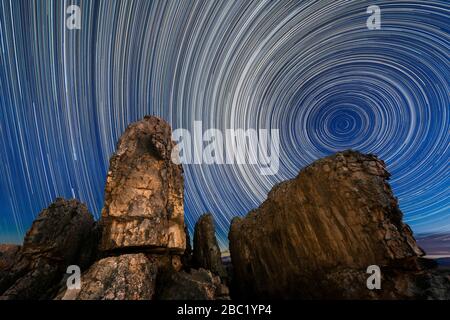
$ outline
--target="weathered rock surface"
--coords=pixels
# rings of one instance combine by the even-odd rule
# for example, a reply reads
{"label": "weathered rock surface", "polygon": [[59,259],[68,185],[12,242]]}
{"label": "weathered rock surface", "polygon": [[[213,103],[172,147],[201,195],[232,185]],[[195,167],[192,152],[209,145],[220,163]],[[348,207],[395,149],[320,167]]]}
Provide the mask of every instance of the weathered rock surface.
{"label": "weathered rock surface", "polygon": [[219,276],[214,276],[210,271],[203,269],[191,269],[190,272],[183,271],[179,272],[173,272],[166,275],[162,281],[156,297],[161,300],[225,300],[229,299],[229,292],[226,285],[222,284]]}
{"label": "weathered rock surface", "polygon": [[193,254],[194,264],[196,268],[203,268],[209,270],[223,279],[226,277],[227,273],[221,259],[221,254],[215,234],[215,230],[213,216],[210,214],[203,214],[198,220],[195,226],[194,237],[194,249]]}
{"label": "weathered rock surface", "polygon": [[20,247],[19,245],[9,244],[0,244],[0,273],[4,270],[9,269],[14,263],[18,253],[20,251]]}
{"label": "weathered rock surface", "polygon": [[147,115],[143,120],[131,124],[119,140],[116,153],[112,156],[105,189],[105,203],[102,213],[101,223],[103,228],[100,250],[106,251],[130,249],[142,251],[148,249],[152,251],[169,249],[175,252],[183,253],[185,246],[183,200],[183,181],[181,165],[175,165],[171,160],[171,153],[174,146],[171,137],[171,129],[168,123],[159,118]]}
{"label": "weathered rock surface", "polygon": [[[383,161],[372,155],[365,155],[349,150],[317,161],[301,171],[297,177],[274,187],[263,204],[244,218],[235,218],[232,222],[229,236],[236,291],[236,296],[243,298],[350,298],[354,299],[377,298],[438,298],[426,293],[433,281],[438,283],[443,293],[450,288],[448,276],[435,275],[419,262],[424,252],[417,246],[409,227],[402,222],[402,213],[387,181],[389,177]],[[366,272],[369,265],[379,265],[382,272],[382,290],[367,290],[366,281],[369,276]]]}
{"label": "weathered rock surface", "polygon": [[14,264],[4,269],[0,276],[0,299],[42,299],[47,298],[53,293],[54,287],[63,276],[66,271],[67,266],[74,264],[78,265],[82,268],[88,265],[92,260],[97,245],[94,234],[95,222],[85,205],[75,200],[66,200],[59,198],[53,203],[40,213],[25,236],[24,244],[16,255]]}
{"label": "weathered rock surface", "polygon": [[143,253],[138,254],[128,254],[104,258],[98,261],[89,268],[81,277],[81,289],[69,289],[58,296],[58,299],[67,300],[151,300],[154,294],[158,265],[156,261],[150,261]]}
{"label": "weathered rock surface", "polygon": [[[1,286],[1,283],[2,279],[7,279],[10,270],[16,262],[21,247],[19,245],[9,244],[0,244],[0,286]],[[4,288],[2,291],[1,287],[0,288],[0,294],[7,288]],[[8,285],[3,285],[3,287],[6,287]]]}

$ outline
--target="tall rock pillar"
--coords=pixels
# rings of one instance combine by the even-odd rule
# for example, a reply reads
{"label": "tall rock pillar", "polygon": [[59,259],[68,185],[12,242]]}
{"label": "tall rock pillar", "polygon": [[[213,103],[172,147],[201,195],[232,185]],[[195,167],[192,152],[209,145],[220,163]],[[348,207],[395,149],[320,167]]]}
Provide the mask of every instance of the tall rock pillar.
{"label": "tall rock pillar", "polygon": [[103,231],[100,247],[102,251],[118,251],[123,252],[127,250],[152,251],[169,251],[181,254],[185,248],[185,239],[183,205],[183,186],[182,167],[173,163],[171,159],[171,153],[174,145],[171,139],[171,129],[169,124],[160,118],[147,116],[142,120],[134,123],[129,126],[118,142],[116,153],[112,156],[105,189],[105,202],[101,219]]}

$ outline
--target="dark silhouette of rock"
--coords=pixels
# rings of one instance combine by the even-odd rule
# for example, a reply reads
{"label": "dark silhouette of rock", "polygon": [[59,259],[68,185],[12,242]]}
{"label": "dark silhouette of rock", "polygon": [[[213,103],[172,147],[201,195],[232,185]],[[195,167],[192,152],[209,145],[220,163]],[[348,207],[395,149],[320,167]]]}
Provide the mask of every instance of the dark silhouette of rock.
{"label": "dark silhouette of rock", "polygon": [[193,254],[189,232],[187,226],[185,226],[186,243],[186,247],[184,252],[182,256],[181,257],[181,262],[184,268],[188,270],[193,267],[193,261],[192,263],[193,258]]}
{"label": "dark silhouette of rock", "polygon": [[32,225],[25,237],[23,245],[16,255],[14,264],[5,269],[0,274],[0,299],[44,299],[50,297],[58,282],[63,276],[68,266],[74,264],[83,268],[91,263],[97,245],[94,234],[95,223],[86,206],[76,200],[66,200],[59,198],[46,209],[42,211]]}
{"label": "dark silhouette of rock", "polygon": [[118,142],[116,153],[112,156],[105,189],[105,203],[102,213],[101,223],[103,228],[100,250],[105,251],[115,251],[124,252],[125,249],[154,252],[158,250],[165,252],[166,249],[182,254],[185,249],[184,216],[183,209],[183,181],[181,165],[175,165],[171,159],[171,153],[174,145],[171,139],[171,129],[168,123],[159,118],[147,115],[143,120],[134,123],[129,126]]}
{"label": "dark silhouette of rock", "polygon": [[229,299],[229,292],[226,285],[222,284],[219,276],[214,276],[210,271],[203,269],[192,269],[188,272],[184,271],[178,272],[173,272],[166,275],[159,288],[157,298],[161,300],[225,300]]}
{"label": "dark silhouette of rock", "polygon": [[156,278],[158,267],[157,263],[148,259],[143,253],[139,254],[127,254],[105,258],[98,261],[90,267],[88,271],[83,274],[81,278],[81,289],[69,289],[58,295],[58,299],[67,300],[151,300],[154,294]]}
{"label": "dark silhouette of rock", "polygon": [[223,279],[226,277],[226,271],[221,259],[221,254],[215,234],[215,230],[213,216],[210,214],[203,214],[198,220],[195,226],[194,237],[194,249],[193,254],[194,264],[196,268],[203,268],[209,270]]}
{"label": "dark silhouette of rock", "polygon": [[[233,219],[229,235],[230,247],[237,298],[266,298],[311,299],[332,298],[367,299],[424,298],[446,298],[441,292],[449,292],[450,284],[448,277],[436,274],[421,263],[422,250],[417,246],[409,227],[402,222],[402,213],[387,181],[389,176],[384,163],[375,156],[351,151],[345,151],[317,161],[301,171],[297,177],[274,187],[263,204],[244,218]],[[368,290],[366,282],[370,275],[365,272],[371,264],[381,267],[381,290]],[[440,290],[430,293],[434,282],[439,283]]]}

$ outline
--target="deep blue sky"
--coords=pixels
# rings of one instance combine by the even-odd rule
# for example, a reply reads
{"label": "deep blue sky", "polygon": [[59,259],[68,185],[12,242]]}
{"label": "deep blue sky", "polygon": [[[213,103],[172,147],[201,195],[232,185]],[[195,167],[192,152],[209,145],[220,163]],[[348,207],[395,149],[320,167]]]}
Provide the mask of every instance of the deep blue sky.
{"label": "deep blue sky", "polygon": [[[281,130],[281,169],[275,176],[261,176],[258,169],[251,166],[225,165],[189,165],[184,167],[186,184],[185,204],[187,221],[191,230],[198,216],[207,211],[212,212],[216,219],[220,244],[225,248],[229,222],[233,216],[242,215],[260,204],[275,183],[295,176],[301,168],[314,160],[340,150],[351,148],[376,154],[386,161],[392,176],[391,182],[407,221],[416,233],[450,232],[449,171],[450,114],[449,21],[449,1],[302,1],[93,1],[0,0],[0,242],[19,242],[37,214],[57,196],[75,197],[87,203],[92,213],[98,217],[103,203],[103,188],[109,160],[118,138],[128,124],[148,114],[160,115],[175,128],[191,129],[195,120],[202,120],[205,128],[273,128]],[[82,30],[66,30],[64,9],[70,4],[79,4],[82,9]],[[368,30],[366,8],[373,4],[381,6],[381,30]]]}

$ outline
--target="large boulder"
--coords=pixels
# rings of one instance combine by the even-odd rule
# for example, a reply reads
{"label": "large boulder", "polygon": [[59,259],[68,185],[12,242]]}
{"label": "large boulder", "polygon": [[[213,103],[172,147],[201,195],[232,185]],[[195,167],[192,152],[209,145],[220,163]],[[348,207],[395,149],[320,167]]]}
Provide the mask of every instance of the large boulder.
{"label": "large boulder", "polygon": [[209,270],[215,274],[220,276],[222,279],[226,277],[226,271],[221,258],[221,252],[219,248],[215,234],[215,230],[213,216],[210,214],[203,214],[198,220],[195,226],[194,235],[194,243],[193,258],[195,267]]}
{"label": "large boulder", "polygon": [[185,248],[184,215],[183,210],[183,181],[181,165],[175,165],[170,158],[174,145],[171,139],[171,129],[168,123],[159,118],[147,115],[143,120],[131,124],[119,140],[116,153],[112,156],[105,189],[105,204],[102,212],[101,223],[103,228],[100,249],[107,252],[112,251],[123,252],[128,249],[144,251],[170,250],[174,252],[183,253]]}
{"label": "large boulder", "polygon": [[[236,296],[243,298],[348,298],[353,299],[374,298],[423,298],[424,289],[419,284],[426,285],[426,281],[419,280],[430,276],[432,283],[434,275],[421,264],[422,250],[417,246],[410,228],[402,222],[402,213],[387,181],[389,176],[384,163],[375,156],[351,151],[345,151],[317,161],[301,171],[297,177],[274,187],[263,204],[244,218],[233,219],[229,235],[231,255],[234,273]],[[369,276],[366,272],[371,264],[381,267],[382,289],[369,290],[365,282]],[[444,277],[436,276],[435,280],[445,287],[449,281]]]}
{"label": "large boulder", "polygon": [[152,299],[155,291],[155,282],[159,264],[155,261],[150,261],[143,253],[138,254],[128,254],[117,256],[108,257],[98,261],[89,268],[81,277],[81,289],[74,288],[68,289],[58,295],[57,299],[68,300],[148,300]]}
{"label": "large boulder", "polygon": [[66,200],[59,198],[46,209],[42,211],[32,225],[25,237],[23,245],[16,255],[14,264],[7,267],[0,274],[0,299],[43,299],[51,297],[59,280],[63,277],[69,265],[77,265],[81,268],[87,267],[92,262],[97,244],[95,240],[95,221],[85,205],[75,200]]}

